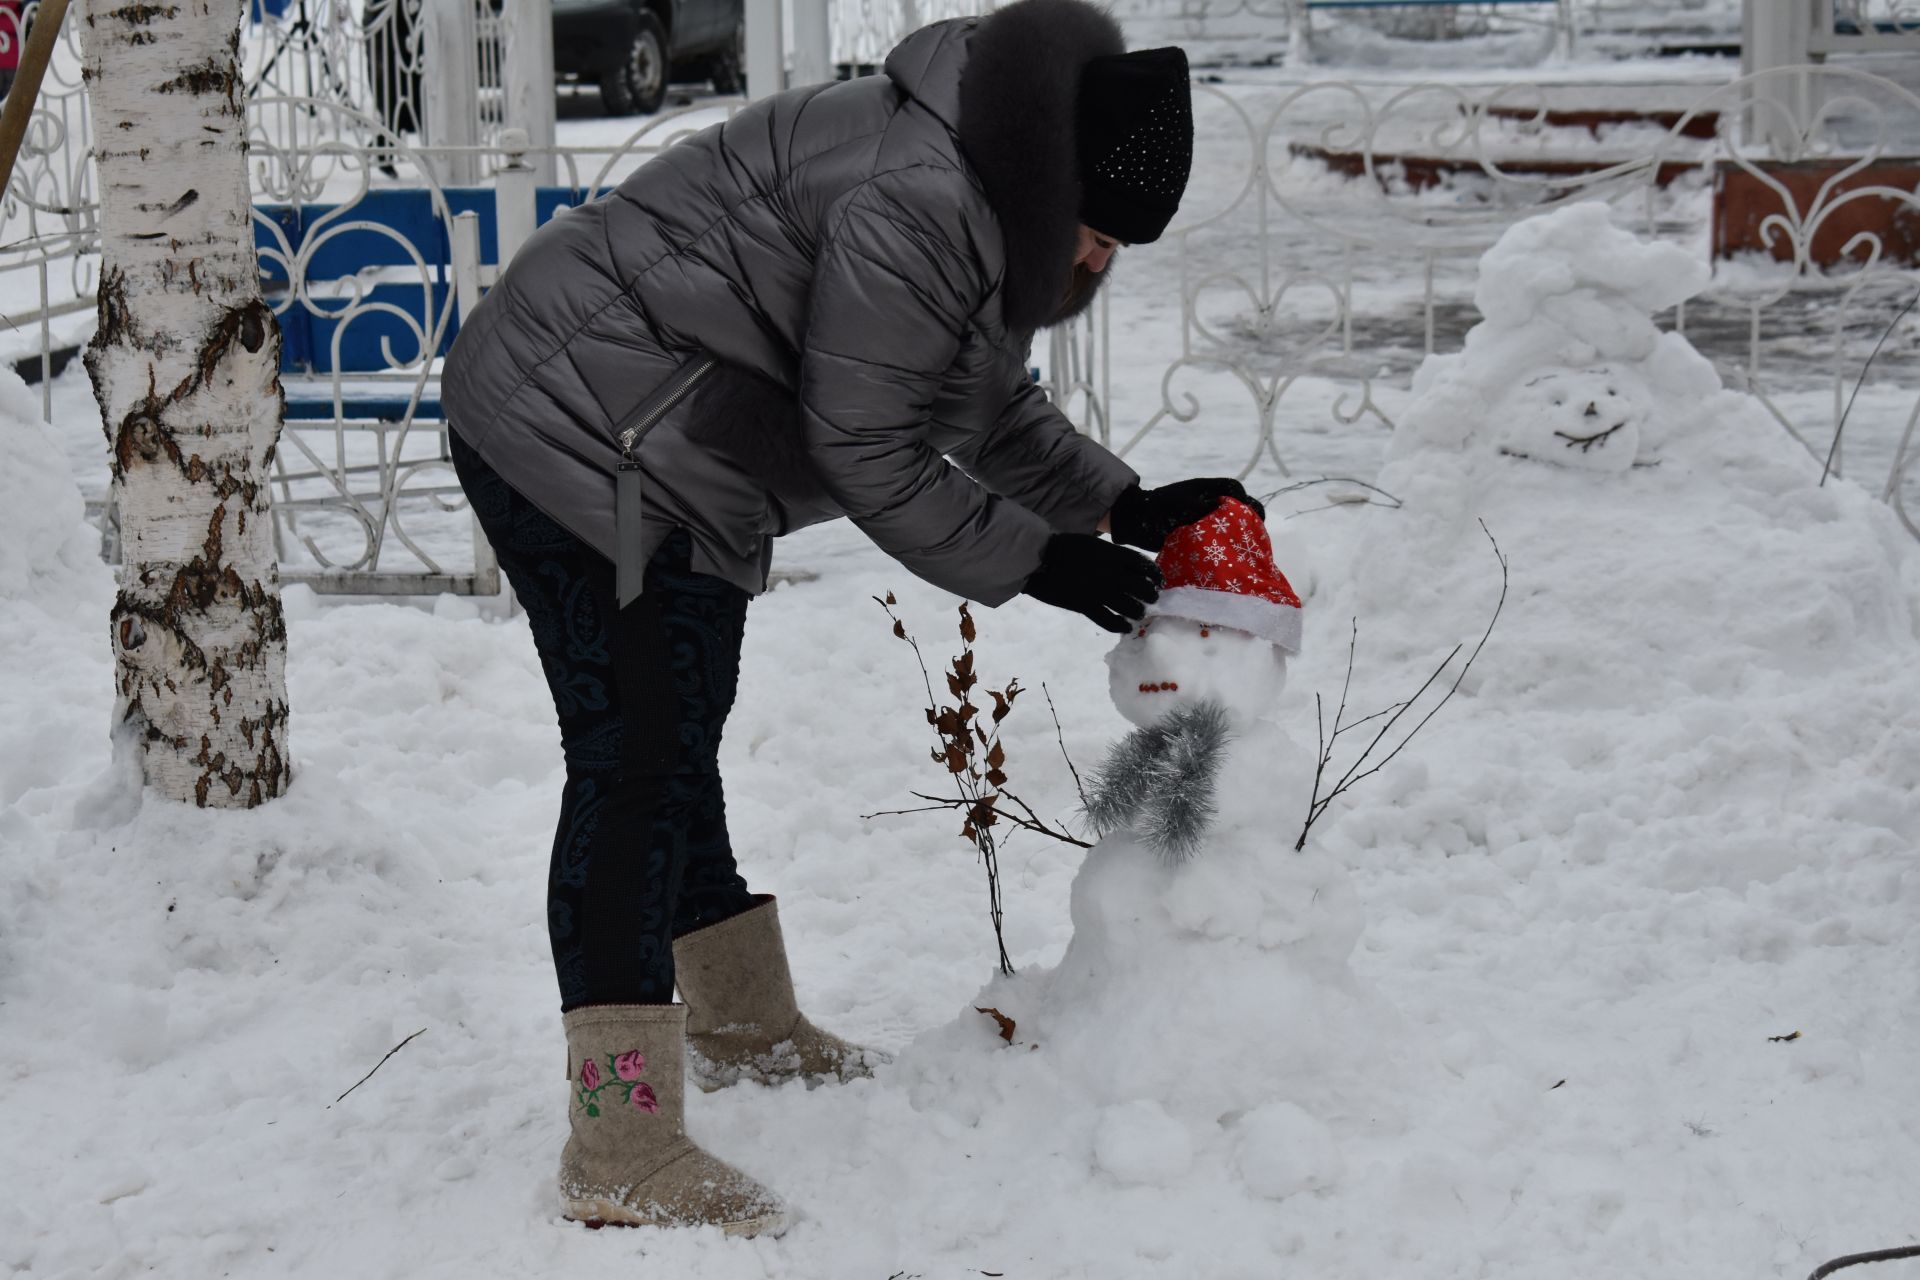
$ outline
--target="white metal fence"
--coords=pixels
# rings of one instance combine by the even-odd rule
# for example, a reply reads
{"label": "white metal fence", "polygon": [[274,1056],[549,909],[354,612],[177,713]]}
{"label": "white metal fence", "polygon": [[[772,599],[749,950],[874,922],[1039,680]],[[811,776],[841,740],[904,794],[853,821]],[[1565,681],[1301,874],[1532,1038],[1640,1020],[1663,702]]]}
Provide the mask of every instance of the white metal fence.
{"label": "white metal fence", "polygon": [[[1705,295],[1662,318],[1711,358],[1729,384],[1756,395],[1791,436],[1886,499],[1910,531],[1920,538],[1920,319],[1904,311],[1920,294],[1920,197],[1912,177],[1878,178],[1876,166],[1912,154],[1920,137],[1920,97],[1889,80],[1845,68],[1785,68],[1690,96],[1654,124],[1566,116],[1569,86],[1532,84],[1485,88],[1319,82],[1262,92],[1195,87],[1201,165],[1170,235],[1178,276],[1148,282],[1179,297],[1178,353],[1164,368],[1158,405],[1109,404],[1113,444],[1123,452],[1173,423],[1247,424],[1246,472],[1264,459],[1287,470],[1280,409],[1303,384],[1320,384],[1336,425],[1391,421],[1377,392],[1382,382],[1403,383],[1424,354],[1455,348],[1477,315],[1471,304],[1477,257],[1517,220],[1573,200],[1604,199],[1633,230],[1710,253],[1717,186],[1744,179],[1770,207],[1758,221],[1756,250],[1718,260]],[[1811,112],[1785,117],[1767,82],[1795,76],[1813,85]],[[1747,105],[1767,103],[1766,148],[1747,142]],[[1858,387],[1872,406],[1840,434]],[[1102,357],[1138,365],[1137,354],[1109,348]],[[1626,96],[1643,108],[1652,91],[1627,85]],[[1871,226],[1850,222],[1872,206]]]}
{"label": "white metal fence", "polygon": [[[1480,87],[1324,82],[1195,88],[1199,159],[1186,212],[1134,280],[1179,303],[1175,354],[1137,349],[1105,323],[1105,311],[1047,339],[1042,362],[1051,390],[1085,428],[1125,452],[1155,432],[1205,420],[1211,432],[1245,432],[1245,467],[1289,464],[1283,409],[1318,387],[1336,424],[1391,423],[1382,405],[1424,353],[1452,348],[1470,322],[1474,259],[1511,223],[1570,199],[1607,199],[1640,231],[1708,252],[1713,184],[1735,170],[1778,201],[1762,230],[1773,256],[1720,262],[1709,294],[1668,317],[1738,385],[1760,396],[1787,431],[1824,458],[1860,382],[1865,403],[1836,461],[1883,496],[1919,537],[1920,475],[1913,434],[1920,414],[1916,321],[1895,319],[1920,282],[1903,249],[1872,233],[1853,236],[1837,269],[1817,265],[1815,244],[1868,200],[1920,219],[1913,185],[1868,181],[1868,169],[1920,141],[1920,98],[1896,84],[1852,70],[1790,67],[1676,99],[1662,124],[1566,125],[1558,113],[1576,88],[1535,83]],[[493,182],[501,254],[533,227],[532,191],[551,180],[594,195],[685,134],[732,109],[724,103],[645,120],[623,141],[595,148],[524,145],[505,127],[461,145],[423,145],[376,90],[382,15],[296,4],[248,58],[262,92],[252,103],[255,178],[260,201],[331,206],[322,233],[341,234],[372,195],[404,186],[450,189],[441,175],[470,174]],[[292,576],[356,590],[473,589],[480,564],[446,466],[438,420],[414,421],[435,390],[429,333],[372,377],[329,372],[308,388],[343,405],[338,420],[290,424],[278,478],[282,545]],[[0,277],[40,304],[9,316],[51,364],[65,324],[83,325],[97,263],[85,109],[72,45],[66,45],[8,196]],[[280,311],[379,310],[339,277],[308,276],[316,228],[302,224],[305,241],[277,245]],[[450,262],[382,267],[362,284],[412,282],[444,314],[490,277],[479,255],[464,287]],[[386,383],[404,388],[398,416],[349,422],[343,406]],[[1113,363],[1131,371],[1159,360],[1158,400],[1114,396]],[[361,111],[313,96],[267,93],[278,82],[358,93]],[[1822,185],[1788,184],[1779,165],[1826,164]],[[1576,173],[1539,164],[1569,145],[1584,167]],[[464,233],[444,197],[436,206],[450,246]],[[1782,77],[1815,87],[1797,99],[1766,92]],[[1657,92],[1629,88],[1642,107]]]}

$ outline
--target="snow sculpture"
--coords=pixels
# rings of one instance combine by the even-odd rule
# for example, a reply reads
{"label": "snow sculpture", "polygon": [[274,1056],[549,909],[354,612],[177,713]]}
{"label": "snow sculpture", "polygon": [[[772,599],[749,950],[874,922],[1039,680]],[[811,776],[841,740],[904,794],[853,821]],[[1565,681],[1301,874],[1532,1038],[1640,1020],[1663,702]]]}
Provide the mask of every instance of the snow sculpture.
{"label": "snow sculpture", "polygon": [[1209,519],[1173,532],[1159,556],[1166,587],[1137,630],[1108,655],[1110,695],[1119,711],[1140,729],[1117,745],[1096,777],[1088,808],[1095,830],[1102,836],[1127,826],[1164,857],[1179,862],[1195,853],[1217,809],[1215,781],[1229,737],[1267,722],[1284,686],[1286,653],[1299,651],[1301,603],[1274,563],[1266,529],[1252,509],[1229,498]]}
{"label": "snow sculpture", "polygon": [[1709,277],[1709,267],[1675,245],[1641,241],[1612,225],[1606,205],[1586,202],[1516,225],[1485,255],[1475,300],[1485,319],[1469,333],[1460,354],[1429,357],[1414,379],[1415,399],[1401,426],[1401,445],[1486,446],[1505,456],[1610,474],[1654,464],[1686,417],[1675,411],[1721,390],[1712,366],[1679,335],[1659,332],[1650,316],[1698,293]]}
{"label": "snow sculpture", "polygon": [[1037,1047],[1030,1065],[1066,1097],[1097,1105],[1091,1159],[1102,1175],[1126,1184],[1164,1184],[1200,1167],[1236,1179],[1251,1195],[1276,1199],[1335,1181],[1344,1166],[1335,1134],[1348,1125],[1386,1127],[1380,1104],[1397,1085],[1394,1045],[1404,1038],[1396,1016],[1356,983],[1347,963],[1362,926],[1358,902],[1344,868],[1322,854],[1292,850],[1309,799],[1314,762],[1275,719],[1289,654],[1299,648],[1301,604],[1272,560],[1267,531],[1249,507],[1229,499],[1213,516],[1170,537],[1159,558],[1169,586],[1136,632],[1122,639],[1109,656],[1111,697],[1137,730],[1117,746],[1093,780],[1088,812],[1102,837],[1089,852],[1072,888],[1073,938],[1058,968],[1006,981],[990,992]]}

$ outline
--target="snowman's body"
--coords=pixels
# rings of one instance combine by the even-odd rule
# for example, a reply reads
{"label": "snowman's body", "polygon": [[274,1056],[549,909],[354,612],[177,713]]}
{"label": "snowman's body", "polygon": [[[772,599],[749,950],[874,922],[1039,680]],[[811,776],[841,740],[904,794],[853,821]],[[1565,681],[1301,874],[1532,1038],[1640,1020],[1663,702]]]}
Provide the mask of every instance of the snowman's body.
{"label": "snowman's body", "polygon": [[[1110,695],[1141,737],[1205,713],[1224,730],[1224,741],[1212,755],[1193,754],[1212,763],[1208,775],[1183,779],[1185,789],[1206,791],[1208,819],[1189,847],[1176,850],[1155,837],[1161,827],[1147,801],[1129,822],[1111,824],[1087,860],[1087,869],[1109,861],[1157,863],[1163,874],[1155,897],[1166,909],[1165,927],[1212,939],[1246,939],[1266,948],[1294,947],[1298,960],[1344,964],[1358,934],[1359,921],[1345,873],[1317,852],[1293,850],[1311,798],[1313,760],[1273,719],[1285,681],[1286,655],[1265,640],[1235,629],[1164,616],[1149,619],[1108,654]],[[1126,789],[1130,778],[1114,769],[1111,759],[1094,779],[1095,793]],[[1084,868],[1076,888],[1075,945],[1081,944],[1080,905],[1090,872]],[[1102,928],[1117,922],[1112,911],[1088,922]],[[1221,892],[1230,881],[1242,883],[1240,892]],[[1116,814],[1121,806],[1110,798],[1103,807]]]}
{"label": "snowman's body", "polygon": [[[1272,718],[1285,678],[1285,656],[1267,640],[1234,629],[1160,616],[1120,642],[1108,659],[1115,705],[1145,733],[1209,704],[1225,724],[1226,739],[1212,760],[1212,818],[1186,858],[1174,858],[1150,836],[1151,814],[1111,830],[1090,849],[1071,889],[1072,940],[1058,968],[1021,982],[1018,1017],[1051,1071],[1104,1106],[1093,1155],[1101,1170],[1124,1182],[1157,1182],[1210,1162],[1260,1195],[1280,1197],[1334,1180],[1343,1168],[1335,1131],[1379,1126],[1395,1069],[1380,1048],[1403,1037],[1394,1013],[1355,982],[1347,963],[1362,926],[1356,894],[1343,867],[1316,851],[1293,849],[1310,796],[1314,762]],[[1109,769],[1095,780],[1100,787],[1121,785]]]}
{"label": "snowman's body", "polygon": [[[1170,534],[1158,558],[1167,584],[1144,622],[1108,654],[1112,701],[1137,728],[1093,777],[1089,809],[1100,838],[1088,851],[1071,888],[1072,936],[1059,965],[995,980],[959,1021],[923,1037],[901,1061],[918,1105],[938,1106],[982,1127],[1004,1113],[1064,1121],[1044,1142],[1123,1184],[1219,1184],[1225,1197],[1280,1199],[1337,1182],[1348,1167],[1368,1168],[1406,1128],[1408,1105],[1432,1067],[1403,1021],[1348,966],[1362,926],[1358,898],[1343,866],[1311,846],[1295,851],[1312,793],[1315,761],[1277,720],[1288,658],[1301,644],[1301,600],[1275,564],[1266,527],[1251,507],[1227,499],[1209,518]],[[992,1007],[1015,1022],[1006,1045],[972,1009]],[[975,1055],[997,1055],[989,1071]]]}

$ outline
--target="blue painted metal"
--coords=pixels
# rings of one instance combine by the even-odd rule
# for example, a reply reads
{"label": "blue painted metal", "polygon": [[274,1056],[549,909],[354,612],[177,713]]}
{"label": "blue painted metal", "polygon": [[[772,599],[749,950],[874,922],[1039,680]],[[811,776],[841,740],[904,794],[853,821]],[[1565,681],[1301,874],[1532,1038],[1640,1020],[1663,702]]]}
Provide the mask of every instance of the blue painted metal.
{"label": "blue painted metal", "polygon": [[[355,421],[375,421],[397,423],[406,420],[410,401],[409,396],[394,394],[375,394],[343,397],[342,409],[345,417]],[[285,418],[291,421],[316,421],[329,422],[335,420],[334,404],[330,396],[289,396]],[[418,405],[413,408],[413,419],[417,421],[437,421],[441,419],[441,405],[437,396],[423,396]]]}
{"label": "blue painted metal", "polygon": [[[421,334],[430,336],[453,288],[449,218],[468,211],[476,214],[482,263],[497,262],[498,220],[493,187],[443,188],[446,215],[436,208],[431,188],[371,189],[347,204],[260,204],[256,211],[277,227],[291,255],[299,255],[308,237],[322,237],[303,269],[304,298],[281,313],[283,373],[302,377],[390,371],[392,367],[381,340],[399,363],[419,359]],[[399,421],[406,418],[407,397],[379,393],[342,397],[345,419]],[[300,422],[335,419],[332,394],[290,389],[286,417]],[[545,187],[536,190],[536,224],[583,201],[584,192],[572,187]],[[290,276],[284,264],[265,256],[259,261],[263,291],[271,304],[284,299]],[[273,229],[255,222],[256,249],[281,249]],[[439,400],[428,394],[414,411],[416,420],[439,419]],[[436,355],[444,356],[458,331],[458,316],[450,316]],[[378,272],[356,295],[348,281],[363,272]],[[336,359],[333,341],[349,309]]]}

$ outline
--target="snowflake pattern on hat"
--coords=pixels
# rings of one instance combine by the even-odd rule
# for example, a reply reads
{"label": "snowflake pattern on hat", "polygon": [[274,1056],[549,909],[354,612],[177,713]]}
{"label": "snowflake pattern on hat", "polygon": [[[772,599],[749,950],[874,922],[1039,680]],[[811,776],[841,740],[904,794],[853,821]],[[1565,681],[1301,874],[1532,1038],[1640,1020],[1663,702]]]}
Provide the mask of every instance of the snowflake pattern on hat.
{"label": "snowflake pattern on hat", "polygon": [[1159,599],[1147,609],[1148,616],[1170,616],[1243,630],[1270,641],[1291,653],[1300,651],[1302,601],[1274,562],[1270,538],[1263,523],[1249,505],[1226,497],[1210,516],[1169,534],[1157,559],[1165,582]]}

